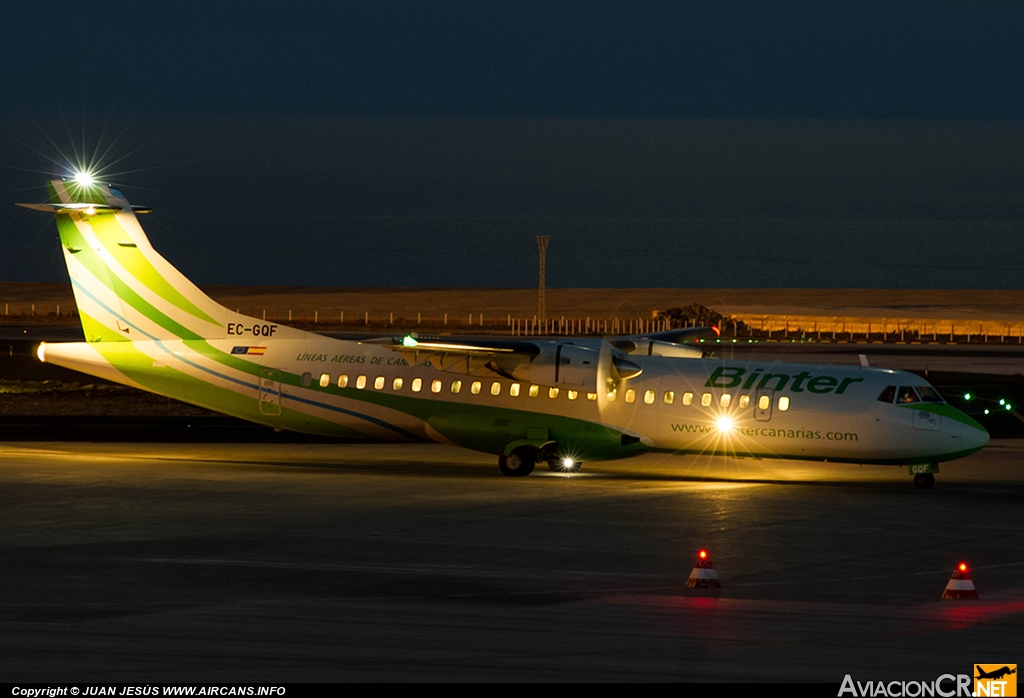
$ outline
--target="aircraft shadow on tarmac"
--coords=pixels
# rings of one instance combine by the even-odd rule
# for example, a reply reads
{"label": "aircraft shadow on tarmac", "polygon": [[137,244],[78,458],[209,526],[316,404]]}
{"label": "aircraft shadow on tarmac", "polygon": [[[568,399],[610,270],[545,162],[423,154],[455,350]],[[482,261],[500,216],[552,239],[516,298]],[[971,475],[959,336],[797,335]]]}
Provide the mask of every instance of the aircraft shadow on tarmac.
{"label": "aircraft shadow on tarmac", "polygon": [[[571,473],[550,472],[540,466],[530,477],[510,482],[488,463],[455,463],[436,460],[415,461],[406,458],[382,457],[374,460],[353,459],[294,461],[279,459],[259,460],[199,459],[205,463],[262,468],[280,468],[379,477],[425,477],[434,479],[499,480],[512,485],[556,479],[580,482],[597,481],[604,483],[656,483],[831,487],[863,491],[889,491],[897,494],[910,493],[915,497],[922,496],[1008,502],[1024,500],[1024,483],[972,482],[957,481],[944,483],[929,493],[919,493],[908,476],[905,483],[895,479],[892,468],[878,469],[878,479],[851,479],[837,473],[834,477],[819,474],[811,478],[773,477],[763,472],[757,477],[742,477],[713,474],[714,466],[709,467],[705,473],[693,475],[693,465],[687,467],[691,472],[665,472],[666,465],[659,470],[651,470],[640,467],[624,469],[620,465],[605,469],[599,465],[586,467],[583,472]],[[159,457],[154,460],[181,461],[184,457]]]}

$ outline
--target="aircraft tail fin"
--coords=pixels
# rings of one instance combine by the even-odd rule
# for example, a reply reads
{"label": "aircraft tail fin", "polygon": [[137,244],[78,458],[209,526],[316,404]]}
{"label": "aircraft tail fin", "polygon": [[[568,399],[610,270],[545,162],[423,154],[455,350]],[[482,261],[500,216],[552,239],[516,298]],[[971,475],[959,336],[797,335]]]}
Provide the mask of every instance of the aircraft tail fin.
{"label": "aircraft tail fin", "polygon": [[51,204],[18,204],[29,208],[54,212],[64,256],[87,342],[223,338],[230,323],[252,319],[233,312],[215,302],[156,251],[137,220],[137,213],[149,212],[141,207],[132,207],[118,188],[99,182],[58,179],[48,183]]}

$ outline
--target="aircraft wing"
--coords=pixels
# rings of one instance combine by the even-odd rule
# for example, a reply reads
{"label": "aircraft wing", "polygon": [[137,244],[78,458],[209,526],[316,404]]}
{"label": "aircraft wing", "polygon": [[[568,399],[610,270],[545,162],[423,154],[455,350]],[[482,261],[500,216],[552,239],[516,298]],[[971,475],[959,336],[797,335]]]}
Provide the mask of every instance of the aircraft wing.
{"label": "aircraft wing", "polygon": [[[467,375],[493,375],[554,387],[564,386],[570,389],[579,389],[584,386],[591,392],[597,389],[602,351],[597,348],[549,339],[541,342],[514,340],[446,338],[442,337],[417,337],[409,336],[365,340],[361,343],[386,346],[401,354],[409,364],[416,366],[429,364],[441,371],[460,373]],[[613,351],[610,344],[606,344],[607,377],[618,380],[634,377],[642,373],[642,367]]]}
{"label": "aircraft wing", "polygon": [[442,337],[415,337],[409,335],[401,337],[392,337],[364,340],[360,343],[385,346],[399,353],[411,365],[417,366],[430,364],[439,370],[469,374],[475,374],[487,370],[509,378],[512,366],[531,361],[542,353],[541,347],[535,343],[526,341],[510,341],[483,339],[461,339],[450,341]]}

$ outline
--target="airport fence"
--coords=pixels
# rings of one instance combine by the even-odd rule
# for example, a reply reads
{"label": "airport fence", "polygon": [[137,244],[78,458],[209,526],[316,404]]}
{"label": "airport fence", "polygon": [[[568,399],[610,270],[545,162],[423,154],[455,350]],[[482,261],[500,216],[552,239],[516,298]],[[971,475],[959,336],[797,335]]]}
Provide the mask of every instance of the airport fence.
{"label": "airport fence", "polygon": [[[628,335],[653,333],[694,324],[662,317],[624,316],[555,316],[544,319],[510,313],[457,313],[437,312],[361,311],[325,309],[252,309],[236,308],[236,312],[266,321],[272,321],[312,330],[401,333],[409,332],[502,334],[516,336]],[[720,327],[722,340],[914,343],[941,343],[1024,344],[1024,321],[846,316],[739,314],[727,317]],[[80,322],[74,304],[4,302],[1,321],[8,325],[72,325]]]}

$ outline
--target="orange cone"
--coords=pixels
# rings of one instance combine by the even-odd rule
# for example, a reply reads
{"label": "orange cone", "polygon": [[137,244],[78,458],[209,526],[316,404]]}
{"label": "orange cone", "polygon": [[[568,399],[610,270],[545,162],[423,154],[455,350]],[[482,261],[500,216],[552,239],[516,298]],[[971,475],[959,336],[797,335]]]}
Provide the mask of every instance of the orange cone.
{"label": "orange cone", "polygon": [[979,599],[978,593],[970,576],[968,567],[966,563],[961,562],[954,571],[946,587],[942,596],[943,599]]}
{"label": "orange cone", "polygon": [[721,588],[721,583],[706,550],[702,548],[698,554],[698,559],[686,583],[686,588]]}

